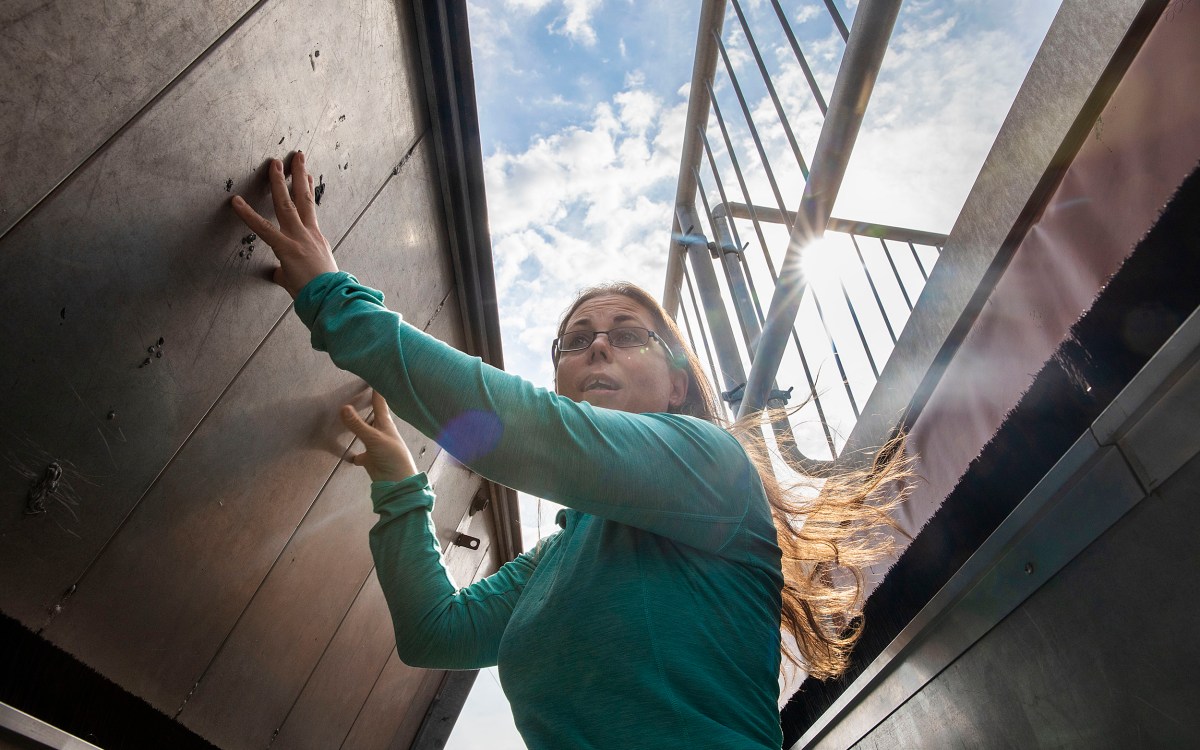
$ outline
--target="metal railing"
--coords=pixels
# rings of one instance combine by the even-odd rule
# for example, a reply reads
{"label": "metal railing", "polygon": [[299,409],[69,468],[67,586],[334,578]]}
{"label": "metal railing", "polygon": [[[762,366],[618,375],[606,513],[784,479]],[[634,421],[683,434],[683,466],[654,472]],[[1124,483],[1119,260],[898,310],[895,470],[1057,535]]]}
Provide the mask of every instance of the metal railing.
{"label": "metal railing", "polygon": [[[831,217],[831,213],[899,10],[900,0],[862,0],[849,31],[833,0],[822,0],[828,23],[844,45],[836,80],[828,100],[779,0],[770,0],[771,11],[752,18],[739,0],[707,0],[702,8],[663,301],[668,311],[679,319],[719,390],[732,418],[766,407],[806,401],[787,425],[775,425],[779,436],[795,438],[793,457],[815,469],[837,459],[911,312],[946,239],[945,235]],[[769,34],[775,50],[790,51],[790,59],[777,59],[773,75],[759,40]],[[804,103],[796,105],[797,72],[807,86]],[[782,91],[776,81],[789,81],[794,91]],[[771,196],[765,206],[754,196]]]}

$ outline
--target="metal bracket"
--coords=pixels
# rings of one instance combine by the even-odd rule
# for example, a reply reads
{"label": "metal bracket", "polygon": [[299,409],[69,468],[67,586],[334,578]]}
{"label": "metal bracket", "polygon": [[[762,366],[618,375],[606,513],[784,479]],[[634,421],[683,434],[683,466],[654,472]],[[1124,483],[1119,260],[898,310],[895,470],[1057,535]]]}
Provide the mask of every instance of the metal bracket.
{"label": "metal bracket", "polygon": [[488,508],[490,504],[490,497],[488,493],[482,489],[474,496],[468,512],[468,516],[472,516],[479,512]]}
{"label": "metal bracket", "polygon": [[455,546],[466,547],[473,550],[477,550],[480,545],[480,539],[463,533],[459,533],[452,542]]}
{"label": "metal bracket", "polygon": [[[720,393],[722,400],[732,405],[736,404],[742,401],[746,384],[743,383],[728,391]],[[785,406],[788,402],[795,387],[791,387],[786,390],[772,389],[768,395],[767,402],[769,404],[773,401],[779,401]]]}

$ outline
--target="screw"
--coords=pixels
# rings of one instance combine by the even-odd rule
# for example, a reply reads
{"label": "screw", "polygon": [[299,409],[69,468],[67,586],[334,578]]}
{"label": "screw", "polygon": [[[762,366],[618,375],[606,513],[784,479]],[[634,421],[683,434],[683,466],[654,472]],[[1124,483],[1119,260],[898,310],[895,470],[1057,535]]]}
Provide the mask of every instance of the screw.
{"label": "screw", "polygon": [[1027,562],[1024,567],[1024,570],[1027,575],[1033,575],[1035,568],[1033,562]]}
{"label": "screw", "polygon": [[108,411],[107,418],[109,421],[114,420],[116,416],[116,412],[115,409]]}

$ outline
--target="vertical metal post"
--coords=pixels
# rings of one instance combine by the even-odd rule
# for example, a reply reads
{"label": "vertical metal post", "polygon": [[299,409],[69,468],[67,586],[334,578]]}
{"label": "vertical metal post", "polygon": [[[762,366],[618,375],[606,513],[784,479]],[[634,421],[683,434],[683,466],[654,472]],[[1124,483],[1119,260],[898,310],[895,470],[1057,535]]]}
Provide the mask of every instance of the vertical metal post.
{"label": "vertical metal post", "polygon": [[[707,98],[703,95],[715,72],[717,52],[711,40],[711,31],[723,29],[726,0],[705,0],[701,9],[690,90],[683,149],[677,184],[675,206],[693,206],[696,187],[691,169],[699,163],[701,146],[697,135],[706,129],[709,109]],[[669,315],[674,315],[678,307],[682,273],[683,253],[671,239],[662,304]],[[682,228],[673,220],[672,236],[677,235]]]}
{"label": "vertical metal post", "polygon": [[704,310],[705,316],[716,352],[717,362],[724,381],[724,390],[729,391],[745,383],[745,370],[738,351],[732,327],[722,298],[706,241],[690,238],[703,236],[697,231],[701,224],[694,208],[679,206],[676,213],[679,225],[689,237],[687,244],[687,253]]}
{"label": "vertical metal post", "polygon": [[[703,318],[695,293],[690,274],[685,263],[682,273],[697,320],[697,324],[706,355],[709,363],[713,387],[720,387],[721,379],[718,375],[714,365],[716,361],[712,354],[707,334],[704,327]],[[680,310],[691,339],[693,350],[695,350],[695,337],[691,330],[686,306],[681,306]]]}

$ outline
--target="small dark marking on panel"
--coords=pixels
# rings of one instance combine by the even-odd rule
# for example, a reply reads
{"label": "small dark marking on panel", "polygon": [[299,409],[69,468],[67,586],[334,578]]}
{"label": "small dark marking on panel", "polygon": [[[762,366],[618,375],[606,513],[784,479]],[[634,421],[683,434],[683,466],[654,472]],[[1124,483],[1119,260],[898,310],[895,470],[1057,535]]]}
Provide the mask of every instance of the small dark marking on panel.
{"label": "small dark marking on panel", "polygon": [[345,121],[346,117],[347,116],[343,114],[338,118],[338,122],[342,122]]}
{"label": "small dark marking on panel", "polygon": [[315,71],[315,62],[314,58],[312,54],[309,54],[310,65],[311,65],[313,71]]}
{"label": "small dark marking on panel", "polygon": [[319,48],[318,50],[314,50],[313,55],[315,57],[319,57],[320,53]]}
{"label": "small dark marking on panel", "polygon": [[65,306],[60,309],[60,318],[63,320],[67,319],[66,318],[66,312],[67,308]]}
{"label": "small dark marking on panel", "polygon": [[318,183],[314,191],[314,200],[316,205],[320,205],[326,187],[323,178],[323,174],[320,175]]}
{"label": "small dark marking on panel", "polygon": [[285,139],[285,136],[281,136],[280,140],[279,140],[277,145],[282,145]]}
{"label": "small dark marking on panel", "polygon": [[117,414],[115,409],[110,409],[105,418],[110,421],[115,420]]}
{"label": "small dark marking on panel", "polygon": [[58,489],[62,474],[62,468],[57,461],[52,461],[46,468],[41,478],[32,485],[27,495],[25,511],[25,515],[40,515],[46,513],[45,501],[47,497],[53,495]]}
{"label": "small dark marking on panel", "polygon": [[[163,345],[165,342],[165,338],[160,336],[157,341],[147,347],[147,353],[152,354],[154,359],[160,359],[163,355]],[[153,362],[151,357],[146,357],[139,366],[139,368],[145,367]]]}
{"label": "small dark marking on panel", "polygon": [[232,178],[226,180],[225,187],[225,192],[231,192],[232,186],[233,186],[233,182]]}

